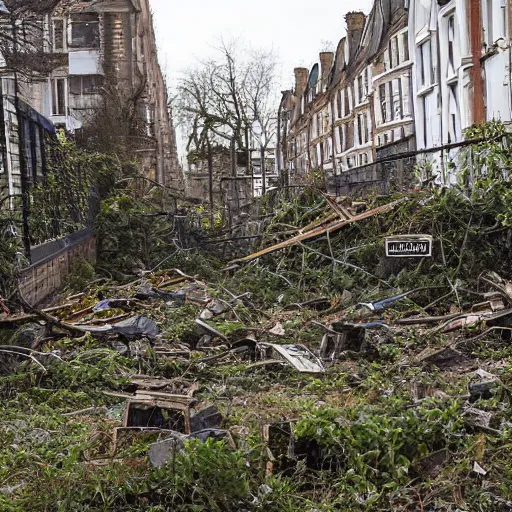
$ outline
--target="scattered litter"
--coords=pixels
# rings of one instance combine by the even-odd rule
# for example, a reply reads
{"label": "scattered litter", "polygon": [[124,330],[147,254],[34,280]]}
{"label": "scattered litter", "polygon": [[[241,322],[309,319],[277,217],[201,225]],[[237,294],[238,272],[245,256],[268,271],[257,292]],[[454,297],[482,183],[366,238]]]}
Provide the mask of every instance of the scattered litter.
{"label": "scattered litter", "polygon": [[196,319],[195,323],[196,323],[200,330],[204,331],[208,334],[220,339],[226,342],[228,342],[228,340],[226,336],[205,322],[204,322],[200,319]]}
{"label": "scattered litter", "polygon": [[277,336],[283,336],[287,333],[286,332],[282,324],[281,323],[277,323],[273,328],[268,331],[271,334]]}
{"label": "scattered litter", "polygon": [[483,468],[475,461],[473,465],[473,472],[481,476],[486,476],[488,472],[488,471]]}
{"label": "scattered litter", "polygon": [[149,339],[154,339],[159,331],[156,322],[144,316],[139,315],[117,323],[113,325],[113,332],[129,339],[134,339],[143,336],[147,337]]}
{"label": "scattered litter", "polygon": [[152,465],[156,467],[161,467],[173,461],[177,453],[184,450],[186,442],[192,439],[197,439],[204,443],[209,439],[213,439],[217,441],[223,441],[233,449],[237,448],[229,431],[225,430],[211,428],[195,432],[189,435],[172,432],[166,439],[150,445],[148,449],[148,456]]}
{"label": "scattered litter", "polygon": [[314,355],[309,349],[302,345],[280,345],[269,343],[258,343],[258,349],[263,359],[277,360],[281,357],[297,370],[302,373],[325,373],[325,368],[319,358]]}

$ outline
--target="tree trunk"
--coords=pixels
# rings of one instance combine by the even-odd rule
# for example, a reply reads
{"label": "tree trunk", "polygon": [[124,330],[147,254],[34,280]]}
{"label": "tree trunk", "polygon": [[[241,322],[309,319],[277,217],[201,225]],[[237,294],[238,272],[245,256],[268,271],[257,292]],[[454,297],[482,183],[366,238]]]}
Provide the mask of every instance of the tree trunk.
{"label": "tree trunk", "polygon": [[264,146],[260,146],[260,163],[262,175],[262,195],[263,197],[266,193],[266,177],[265,156],[265,148]]}
{"label": "tree trunk", "polygon": [[207,157],[208,165],[209,187],[209,192],[210,214],[210,228],[213,229],[214,211],[214,204],[213,181],[213,159],[211,143],[209,138],[207,138]]}

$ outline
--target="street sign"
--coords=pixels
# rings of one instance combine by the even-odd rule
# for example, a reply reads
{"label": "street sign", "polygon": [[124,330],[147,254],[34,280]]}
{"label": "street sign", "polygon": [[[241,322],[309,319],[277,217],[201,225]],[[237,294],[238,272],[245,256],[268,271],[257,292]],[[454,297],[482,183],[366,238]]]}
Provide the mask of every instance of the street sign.
{"label": "street sign", "polygon": [[402,235],[400,236],[389,237],[385,238],[385,242],[386,256],[394,258],[425,257],[432,257],[432,252],[433,238],[429,235]]}

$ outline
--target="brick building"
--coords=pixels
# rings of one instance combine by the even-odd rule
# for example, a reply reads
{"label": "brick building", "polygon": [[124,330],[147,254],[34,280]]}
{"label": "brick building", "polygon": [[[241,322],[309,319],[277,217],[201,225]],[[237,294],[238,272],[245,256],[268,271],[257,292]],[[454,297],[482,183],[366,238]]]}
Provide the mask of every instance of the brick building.
{"label": "brick building", "polygon": [[278,166],[289,175],[287,181],[291,184],[301,182],[310,170],[321,169],[328,175],[338,175],[350,169],[367,165],[377,160],[380,154],[394,154],[414,149],[414,125],[411,100],[411,74],[412,62],[408,49],[408,18],[404,0],[377,0],[368,16],[358,11],[346,14],[347,35],[340,40],[335,53],[323,52],[319,55],[320,64],[315,64],[310,71],[304,68],[295,68],[295,90],[284,92],[279,111],[279,147]]}
{"label": "brick building", "polygon": [[47,74],[41,74],[25,82],[20,75],[20,96],[23,101],[58,127],[63,127],[70,131],[79,130],[103,108],[102,100],[106,90],[115,91],[121,105],[134,110],[133,117],[138,119],[136,132],[123,135],[130,139],[126,142],[140,159],[145,174],[163,184],[183,189],[181,173],[177,155],[176,141],[171,112],[168,105],[167,88],[157,58],[157,50],[149,0],[99,0],[94,2],[79,1],[66,8],[57,7],[53,13],[40,18],[40,33],[33,37],[44,54],[58,62]]}
{"label": "brick building", "polygon": [[436,170],[439,183],[454,182],[456,166],[449,163],[455,156],[465,128],[495,119],[508,123],[512,120],[511,62],[512,0],[376,0],[368,16],[358,11],[346,14],[346,36],[341,39],[335,53],[323,52],[312,69],[296,68],[294,90],[284,92],[279,109],[279,136],[277,164],[284,183],[300,184],[311,170],[321,169],[329,176],[336,176],[331,182],[346,184],[345,191],[365,182],[399,181],[412,176],[412,170],[417,163],[425,161]]}

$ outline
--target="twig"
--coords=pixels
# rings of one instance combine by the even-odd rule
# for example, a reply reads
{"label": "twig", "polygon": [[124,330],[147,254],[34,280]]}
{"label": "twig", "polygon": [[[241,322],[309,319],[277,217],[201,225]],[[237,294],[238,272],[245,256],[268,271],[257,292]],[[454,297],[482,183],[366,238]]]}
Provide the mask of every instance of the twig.
{"label": "twig", "polygon": [[109,409],[108,408],[104,406],[99,406],[101,407],[91,407],[68,413],[62,415],[66,417],[79,415],[84,414],[89,412],[102,411],[106,411]]}
{"label": "twig", "polygon": [[51,352],[43,353],[45,352],[39,352],[35,350],[29,348],[11,345],[0,345],[0,349],[7,350],[14,350],[16,351],[27,352],[31,354],[36,354],[40,356],[50,356],[54,357],[59,360],[59,361],[64,362],[62,358],[55,354]]}
{"label": "twig", "polygon": [[427,310],[443,300],[448,298],[454,293],[453,288],[450,292],[443,296],[438,298],[423,308],[425,310]]}
{"label": "twig", "polygon": [[512,332],[512,328],[504,327],[494,326],[489,328],[482,333],[478,335],[471,338],[464,339],[460,341],[455,344],[455,347],[457,347],[461,344],[469,343],[472,342],[477,341],[483,338],[493,331],[503,331]]}
{"label": "twig", "polygon": [[270,274],[282,279],[283,280],[291,287],[293,287],[293,284],[285,277],[280,274],[273,272],[267,269],[266,268],[266,272],[267,272]]}
{"label": "twig", "polygon": [[87,332],[79,327],[61,322],[56,318],[30,305],[21,292],[20,288],[18,288],[18,293],[19,299],[21,303],[26,309],[30,311],[35,315],[45,320],[50,324],[73,333],[78,333],[83,334]]}
{"label": "twig", "polygon": [[30,359],[39,366],[40,366],[46,374],[47,370],[35,357],[30,354],[25,354],[21,352],[16,352],[16,351],[0,349],[1,354],[2,353],[8,353],[14,355],[25,357]]}
{"label": "twig", "polygon": [[510,306],[512,306],[512,299],[508,294],[504,288],[500,285],[490,280],[485,277],[481,276],[479,279],[483,280],[485,282],[500,292],[500,293]]}
{"label": "twig", "polygon": [[362,268],[347,262],[332,258],[330,256],[326,255],[299,242],[298,245],[314,253],[327,259],[332,260],[341,265],[346,266],[355,270],[359,271],[372,278],[389,287],[392,287],[387,282],[382,280],[376,276],[370,273]]}
{"label": "twig", "polygon": [[470,228],[473,217],[473,212],[472,212],[466,229],[464,238],[460,252],[459,257],[459,262],[457,267],[454,273],[454,276],[458,274],[462,265],[463,256],[464,254],[467,243]]}

